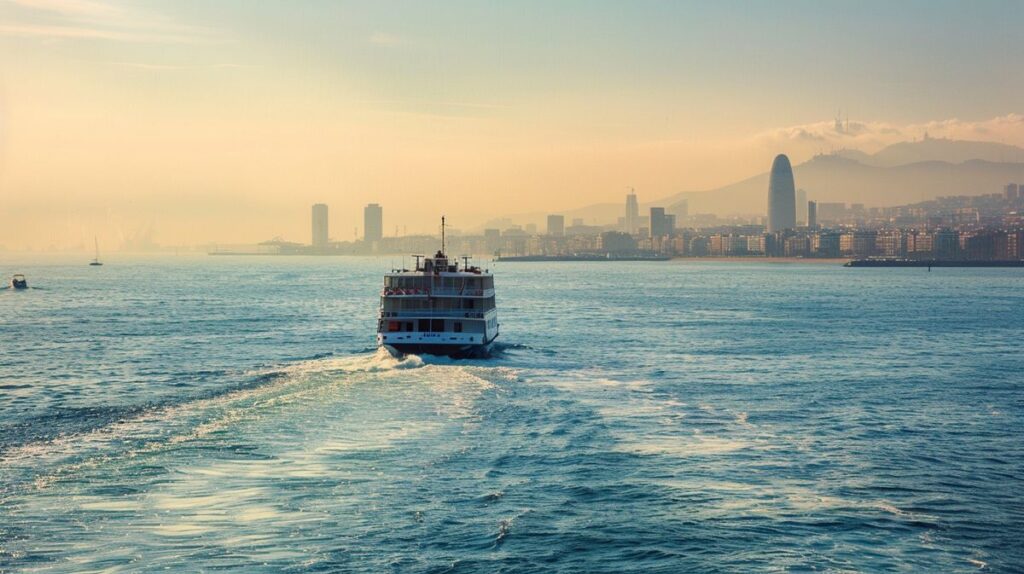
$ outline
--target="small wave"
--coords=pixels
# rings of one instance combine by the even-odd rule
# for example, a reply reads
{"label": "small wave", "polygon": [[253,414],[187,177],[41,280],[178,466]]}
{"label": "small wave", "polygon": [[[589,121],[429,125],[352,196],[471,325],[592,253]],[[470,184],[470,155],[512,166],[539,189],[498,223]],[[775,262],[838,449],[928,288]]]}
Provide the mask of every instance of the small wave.
{"label": "small wave", "polygon": [[[385,349],[377,349],[374,353],[305,361],[286,366],[245,372],[246,383],[198,397],[163,404],[96,409],[76,418],[83,420],[69,432],[63,418],[67,413],[49,414],[50,423],[39,428],[64,428],[58,434],[38,432],[21,435],[27,440],[0,451],[0,469],[9,470],[20,468],[35,475],[30,481],[38,488],[45,488],[57,480],[103,463],[111,458],[110,447],[117,448],[116,457],[148,454],[204,438],[259,416],[270,409],[279,408],[330,390],[332,385],[361,383],[366,378],[350,376],[362,373],[393,374],[423,369],[423,374],[415,379],[442,389],[466,388],[467,384],[479,391],[494,386],[496,382],[515,379],[517,375],[511,369],[428,363],[418,356],[392,357]],[[476,394],[460,395],[454,407],[465,411]],[[0,495],[16,486],[13,482],[6,484]]]}

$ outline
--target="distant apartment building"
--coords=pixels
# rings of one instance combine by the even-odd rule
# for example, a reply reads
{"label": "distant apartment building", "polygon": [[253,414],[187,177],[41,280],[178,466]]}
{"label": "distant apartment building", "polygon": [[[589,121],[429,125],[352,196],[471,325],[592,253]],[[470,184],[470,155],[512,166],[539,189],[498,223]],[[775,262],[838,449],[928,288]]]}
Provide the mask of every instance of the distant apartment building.
{"label": "distant apartment building", "polygon": [[855,231],[853,235],[852,254],[856,257],[864,258],[876,255],[878,233],[875,231]]}
{"label": "distant apartment building", "polygon": [[765,255],[765,236],[760,234],[758,235],[746,236],[746,249],[749,254],[758,255]]}
{"label": "distant apartment building", "polygon": [[846,207],[845,203],[826,202],[819,202],[817,205],[817,215],[818,223],[835,222],[842,220],[846,214]]}
{"label": "distant apartment building", "polygon": [[941,230],[935,232],[932,237],[933,250],[932,248],[933,259],[959,259],[960,251],[959,232],[952,230]]}
{"label": "distant apartment building", "polygon": [[840,234],[828,232],[812,234],[811,241],[811,250],[812,254],[818,257],[835,258],[839,257],[841,252],[840,245]]}
{"label": "distant apartment building", "polygon": [[665,237],[673,235],[675,226],[675,215],[665,213],[665,208],[657,207],[652,207],[650,210],[650,231],[649,235],[651,238],[658,237]]}
{"label": "distant apartment building", "polygon": [[878,255],[890,258],[904,258],[907,254],[907,235],[899,230],[890,230],[878,233],[875,248]]}
{"label": "distant apartment building", "polygon": [[817,201],[807,201],[807,226],[811,229],[816,229],[818,224],[817,223],[818,219],[817,214]]}
{"label": "distant apartment building", "polygon": [[1020,260],[1024,259],[1024,251],[1021,250],[1024,245],[1024,230],[1015,230],[1006,233],[1002,233],[996,236],[994,257],[998,260]]}
{"label": "distant apartment building", "polygon": [[925,231],[914,231],[906,235],[906,248],[908,257],[914,259],[924,259],[931,258],[933,254],[933,234]]}
{"label": "distant apartment building", "polygon": [[559,237],[564,236],[565,232],[565,219],[563,215],[547,215],[547,226],[546,230],[548,235]]}
{"label": "distant apartment building", "polygon": [[786,237],[784,243],[784,255],[788,257],[804,257],[810,254],[810,239],[805,235]]}
{"label": "distant apartment building", "polygon": [[364,209],[364,241],[368,243],[379,242],[383,237],[383,226],[382,207],[376,203],[367,205]]}
{"label": "distant apartment building", "polygon": [[624,232],[609,231],[600,234],[600,249],[608,253],[627,253],[634,252],[637,248],[636,241],[632,235]]}
{"label": "distant apartment building", "polygon": [[325,251],[328,247],[329,240],[328,217],[328,206],[325,204],[314,204],[312,207],[312,240],[311,242],[313,250],[319,252]]}

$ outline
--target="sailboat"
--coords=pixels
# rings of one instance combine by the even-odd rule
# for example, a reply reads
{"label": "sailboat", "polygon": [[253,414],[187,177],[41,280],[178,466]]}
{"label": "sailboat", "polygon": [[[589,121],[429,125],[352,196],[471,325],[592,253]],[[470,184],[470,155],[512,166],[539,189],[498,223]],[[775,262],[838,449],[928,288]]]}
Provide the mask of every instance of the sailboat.
{"label": "sailboat", "polygon": [[98,239],[94,237],[95,249],[95,256],[93,260],[88,264],[91,266],[101,266],[104,264],[99,260],[98,243]]}

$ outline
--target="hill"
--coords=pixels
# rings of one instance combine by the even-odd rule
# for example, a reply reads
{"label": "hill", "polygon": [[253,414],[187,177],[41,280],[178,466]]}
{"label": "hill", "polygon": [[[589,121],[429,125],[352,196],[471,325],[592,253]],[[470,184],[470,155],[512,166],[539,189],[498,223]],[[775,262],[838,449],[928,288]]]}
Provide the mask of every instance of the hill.
{"label": "hill", "polygon": [[[830,155],[820,155],[794,167],[795,187],[806,190],[809,199],[825,202],[862,203],[871,207],[897,206],[952,195],[980,195],[1000,192],[1005,184],[1011,182],[1024,183],[1024,149],[999,143],[931,138],[893,144],[871,155],[857,150],[843,150]],[[712,190],[679,193],[641,204],[641,213],[654,206],[672,207],[685,200],[691,213],[740,214],[761,214],[766,212],[768,177],[765,173]],[[563,212],[568,223],[574,218],[582,218],[587,224],[615,222],[623,214],[624,203],[601,203]],[[508,217],[517,224],[536,223],[543,229],[545,213],[528,213]]]}
{"label": "hill", "polygon": [[[816,156],[793,169],[797,188],[806,190],[809,199],[827,202],[858,203],[880,207],[902,205],[948,195],[979,195],[1000,192],[1005,183],[1024,181],[1024,163],[999,163],[974,159],[959,163],[940,161],[924,161],[889,167],[873,166],[839,156]],[[721,188],[703,192],[682,193],[662,200],[664,205],[671,205],[685,199],[689,202],[690,213],[764,213],[769,175],[765,173]]]}

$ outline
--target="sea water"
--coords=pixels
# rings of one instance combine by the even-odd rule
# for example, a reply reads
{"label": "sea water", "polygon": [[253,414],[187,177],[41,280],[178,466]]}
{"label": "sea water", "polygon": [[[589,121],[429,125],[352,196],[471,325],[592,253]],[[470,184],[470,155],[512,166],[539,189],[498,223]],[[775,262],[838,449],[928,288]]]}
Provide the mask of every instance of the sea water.
{"label": "sea water", "polygon": [[111,259],[99,269],[68,258],[5,259],[0,273],[24,272],[34,289],[0,293],[0,571],[83,572],[159,571],[294,572],[714,572],[789,571],[876,572],[1014,572],[1024,563],[1024,269],[847,269],[830,264],[706,263],[486,263],[495,271],[501,336],[491,359],[393,358],[373,347],[381,277],[398,259],[167,256]]}

